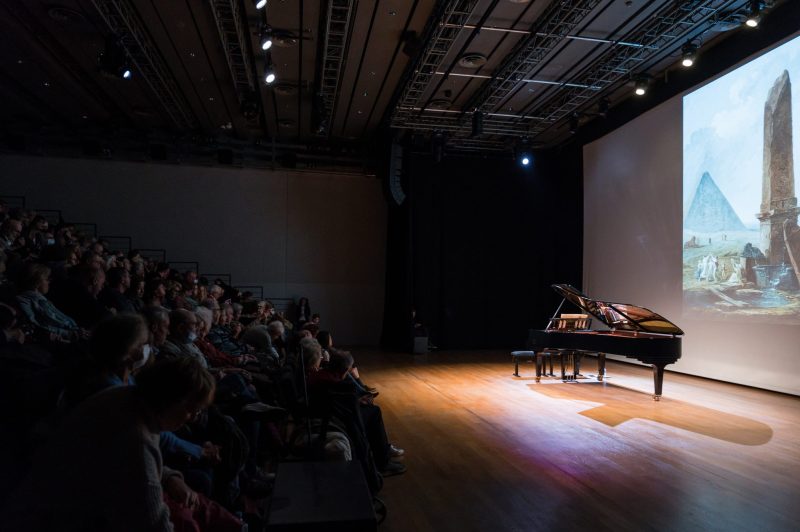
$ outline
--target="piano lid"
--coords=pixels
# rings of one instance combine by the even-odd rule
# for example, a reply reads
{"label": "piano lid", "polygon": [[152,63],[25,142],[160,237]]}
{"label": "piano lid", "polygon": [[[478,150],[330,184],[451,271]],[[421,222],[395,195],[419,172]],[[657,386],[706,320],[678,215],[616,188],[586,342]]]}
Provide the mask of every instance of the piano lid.
{"label": "piano lid", "polygon": [[682,335],[683,331],[664,317],[648,309],[629,304],[604,302],[592,299],[568,284],[557,284],[551,286],[555,291],[575,306],[592,315],[611,329],[620,330],[641,331],[662,334]]}

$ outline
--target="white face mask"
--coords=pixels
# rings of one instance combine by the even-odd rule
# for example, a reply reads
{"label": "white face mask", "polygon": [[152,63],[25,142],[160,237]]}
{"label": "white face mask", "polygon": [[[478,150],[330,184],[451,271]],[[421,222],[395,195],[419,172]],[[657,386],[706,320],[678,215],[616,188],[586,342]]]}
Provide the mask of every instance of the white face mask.
{"label": "white face mask", "polygon": [[142,358],[133,364],[133,370],[138,370],[146,364],[149,359],[151,352],[151,347],[149,344],[145,344],[142,349]]}
{"label": "white face mask", "polygon": [[196,333],[192,331],[188,333],[188,341],[190,342],[194,342],[197,338],[198,337]]}

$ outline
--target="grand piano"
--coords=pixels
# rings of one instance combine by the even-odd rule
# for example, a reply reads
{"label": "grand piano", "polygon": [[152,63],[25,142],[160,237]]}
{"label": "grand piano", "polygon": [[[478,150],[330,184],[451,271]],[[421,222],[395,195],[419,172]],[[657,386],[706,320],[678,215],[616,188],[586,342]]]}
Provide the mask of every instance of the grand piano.
{"label": "grand piano", "polygon": [[[605,354],[614,354],[636,359],[652,366],[655,386],[654,400],[658,401],[661,397],[664,371],[666,365],[676,362],[681,356],[681,336],[684,332],[673,323],[648,309],[628,304],[604,302],[592,299],[568,284],[557,284],[551,286],[563,299],[546,330],[529,330],[528,348],[537,354],[537,376],[539,356],[543,353],[575,356],[590,353],[598,355],[598,380],[602,380],[605,374]],[[566,301],[583,311],[606,326],[609,330],[597,330],[585,329],[581,326],[590,323],[592,319],[580,319],[575,315],[558,315]]]}

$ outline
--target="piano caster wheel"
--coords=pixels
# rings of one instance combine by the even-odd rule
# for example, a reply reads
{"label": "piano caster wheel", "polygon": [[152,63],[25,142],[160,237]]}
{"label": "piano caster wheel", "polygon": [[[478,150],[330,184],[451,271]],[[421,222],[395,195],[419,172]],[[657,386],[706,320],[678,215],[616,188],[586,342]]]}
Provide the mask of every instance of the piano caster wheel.
{"label": "piano caster wheel", "polygon": [[540,382],[540,378],[538,375],[535,379],[535,382],[538,382],[536,383]]}
{"label": "piano caster wheel", "polygon": [[659,395],[654,395],[653,397],[654,401],[660,401],[661,396]]}
{"label": "piano caster wheel", "polygon": [[602,375],[598,375],[597,380],[600,382],[602,382],[604,378],[604,376]]}

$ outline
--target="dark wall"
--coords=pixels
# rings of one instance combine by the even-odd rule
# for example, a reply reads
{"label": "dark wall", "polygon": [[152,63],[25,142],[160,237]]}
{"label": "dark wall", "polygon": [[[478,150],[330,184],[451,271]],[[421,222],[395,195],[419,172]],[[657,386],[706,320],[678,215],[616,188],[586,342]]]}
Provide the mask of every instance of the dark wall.
{"label": "dark wall", "polygon": [[405,162],[405,190],[408,198],[401,207],[390,207],[387,246],[387,287],[383,342],[386,347],[407,348],[410,338],[410,308],[414,306],[423,322],[431,329],[432,341],[443,348],[488,348],[523,347],[529,327],[543,328],[559,301],[550,288],[552,283],[565,282],[579,285],[581,277],[582,231],[581,162],[579,147],[570,145],[557,151],[538,153],[532,169],[524,169],[514,160],[446,157],[438,164],[427,154],[409,155]]}

